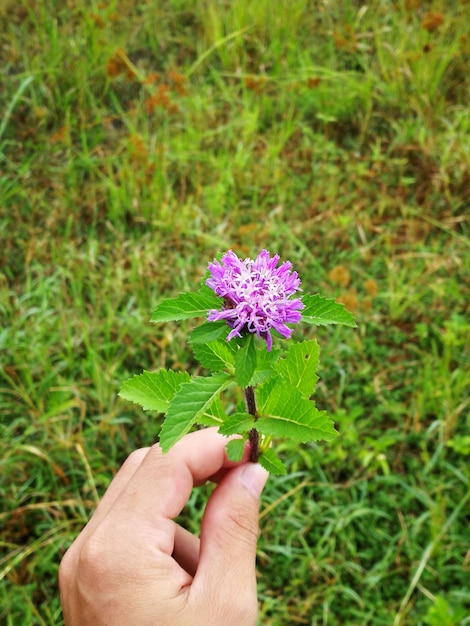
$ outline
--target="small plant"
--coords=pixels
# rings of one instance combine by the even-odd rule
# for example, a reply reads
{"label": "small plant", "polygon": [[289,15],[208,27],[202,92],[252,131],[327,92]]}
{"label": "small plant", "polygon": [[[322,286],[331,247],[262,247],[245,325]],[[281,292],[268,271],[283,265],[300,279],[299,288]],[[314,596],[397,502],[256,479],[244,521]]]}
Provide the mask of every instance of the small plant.
{"label": "small plant", "polygon": [[[121,397],[139,404],[145,409],[167,414],[160,433],[160,445],[165,453],[196,424],[204,426],[217,426],[221,434],[231,438],[227,444],[227,454],[231,460],[240,460],[247,440],[250,448],[250,461],[261,463],[268,471],[277,474],[285,474],[285,467],[270,445],[275,437],[287,437],[294,441],[331,440],[337,435],[332,421],[325,412],[318,410],[311,398],[317,378],[316,372],[319,361],[319,346],[315,339],[274,347],[274,339],[290,340],[292,332],[291,324],[302,322],[314,325],[341,324],[356,326],[353,317],[341,304],[318,295],[304,294],[300,297],[293,297],[301,291],[301,281],[289,262],[284,262],[278,267],[279,257],[263,250],[255,260],[238,258],[231,250],[209,265],[207,273],[199,290],[162,301],[153,314],[151,322],[170,322],[205,316],[207,321],[190,332],[189,340],[196,359],[210,372],[209,376],[191,376],[187,373],[164,370],[139,374],[124,383],[120,392]],[[229,413],[222,393],[235,386],[244,390]]]}
{"label": "small plant", "polygon": [[430,626],[456,626],[464,624],[463,620],[467,615],[466,610],[460,605],[455,607],[451,606],[445,598],[439,595],[437,595],[423,620],[424,623]]}

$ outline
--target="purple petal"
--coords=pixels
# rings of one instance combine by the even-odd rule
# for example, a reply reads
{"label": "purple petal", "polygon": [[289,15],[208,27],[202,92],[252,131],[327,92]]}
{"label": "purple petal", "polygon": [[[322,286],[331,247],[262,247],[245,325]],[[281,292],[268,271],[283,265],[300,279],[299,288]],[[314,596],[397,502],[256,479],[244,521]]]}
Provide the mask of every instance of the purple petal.
{"label": "purple petal", "polygon": [[283,337],[290,338],[292,331],[285,323],[297,323],[302,319],[299,311],[305,307],[300,298],[290,299],[296,291],[301,291],[301,281],[289,261],[284,262],[278,267],[279,255],[271,256],[267,250],[262,250],[254,260],[247,258],[242,260],[230,249],[219,260],[214,260],[208,267],[210,275],[206,283],[217,295],[225,299],[225,307],[220,311],[209,310],[208,321],[225,319],[232,329],[227,338],[229,340],[243,332],[254,333],[265,340],[269,351],[272,347],[271,328],[277,330]]}

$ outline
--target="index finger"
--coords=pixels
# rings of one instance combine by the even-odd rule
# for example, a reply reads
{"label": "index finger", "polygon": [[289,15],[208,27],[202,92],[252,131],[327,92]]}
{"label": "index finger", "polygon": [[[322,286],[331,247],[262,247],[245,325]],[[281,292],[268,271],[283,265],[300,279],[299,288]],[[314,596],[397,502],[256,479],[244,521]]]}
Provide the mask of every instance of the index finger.
{"label": "index finger", "polygon": [[[219,478],[221,473],[240,463],[228,460],[225,449],[228,439],[218,433],[216,427],[191,433],[179,441],[168,453],[164,454],[158,444],[151,448],[126,486],[115,506],[131,514],[138,514],[149,521],[153,516],[172,520],[179,514],[185,505],[194,486],[202,484],[209,479]],[[244,455],[243,461],[247,460]]]}

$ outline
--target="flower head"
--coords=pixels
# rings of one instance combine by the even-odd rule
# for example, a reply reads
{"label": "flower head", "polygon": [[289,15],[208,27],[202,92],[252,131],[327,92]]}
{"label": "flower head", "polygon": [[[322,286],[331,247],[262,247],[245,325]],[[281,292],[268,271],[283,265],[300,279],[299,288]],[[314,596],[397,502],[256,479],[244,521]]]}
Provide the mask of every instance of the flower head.
{"label": "flower head", "polygon": [[279,255],[270,256],[269,251],[263,250],[255,260],[248,258],[243,260],[230,250],[222,256],[220,262],[216,260],[208,266],[210,276],[205,283],[219,296],[225,300],[223,310],[209,310],[208,321],[226,320],[232,328],[226,339],[230,340],[235,336],[241,336],[242,331],[253,333],[266,340],[268,352],[272,347],[271,328],[286,338],[290,338],[292,331],[286,324],[299,322],[301,318],[300,310],[305,308],[300,298],[289,299],[295,292],[300,290],[301,282],[296,272],[291,270],[292,265],[287,260],[278,267]]}

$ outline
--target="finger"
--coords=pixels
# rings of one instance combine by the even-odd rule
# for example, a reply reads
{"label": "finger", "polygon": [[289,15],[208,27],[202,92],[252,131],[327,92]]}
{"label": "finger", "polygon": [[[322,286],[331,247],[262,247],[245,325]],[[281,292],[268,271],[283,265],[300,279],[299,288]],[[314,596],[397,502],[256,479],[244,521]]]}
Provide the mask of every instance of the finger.
{"label": "finger", "polygon": [[[129,455],[111,482],[96,508],[92,517],[85,527],[86,533],[93,530],[107,514],[127,484],[141,464],[146,455],[151,450],[150,446],[136,450]],[[218,483],[235,463],[227,462],[223,468],[208,478],[211,482]],[[249,453],[248,449],[241,460],[247,460]],[[194,484],[198,485],[207,481],[203,480]]]}
{"label": "finger", "polygon": [[124,489],[135,473],[148,452],[150,448],[143,448],[135,451],[127,458],[111,482],[91,518],[70,547],[62,560],[59,574],[61,580],[68,576],[74,578],[77,568],[77,564],[82,548],[108,514]]}
{"label": "finger", "polygon": [[193,486],[202,484],[212,477],[219,478],[221,471],[234,467],[236,463],[228,460],[225,451],[227,438],[217,433],[215,427],[191,433],[179,441],[168,453],[164,454],[158,445],[152,447],[124,489],[116,504],[124,517],[133,517],[137,515],[142,519],[152,520],[157,516],[166,519],[174,519],[181,511],[188,499]]}
{"label": "finger", "polygon": [[143,461],[150,449],[150,447],[135,450],[130,454],[112,480],[92,516],[75,542],[83,542],[101,522],[106,516]]}
{"label": "finger", "polygon": [[175,533],[175,540],[174,544],[173,557],[182,568],[192,576],[194,576],[197,569],[199,558],[200,542],[199,538],[180,526],[176,526]]}
{"label": "finger", "polygon": [[255,560],[258,532],[258,519],[259,497],[268,477],[268,473],[259,464],[247,463],[230,471],[214,491],[207,505],[201,529],[201,544],[198,569],[193,584],[194,592],[199,588],[202,594],[209,591],[215,595],[222,593],[228,593],[236,597],[237,593],[244,597],[248,594],[252,601],[256,602]]}
{"label": "finger", "polygon": [[147,455],[151,447],[136,449],[130,454],[112,480],[98,505],[93,517],[95,517],[97,522],[106,515],[129,482]]}

